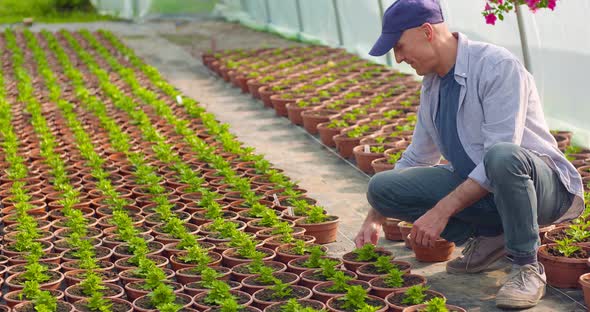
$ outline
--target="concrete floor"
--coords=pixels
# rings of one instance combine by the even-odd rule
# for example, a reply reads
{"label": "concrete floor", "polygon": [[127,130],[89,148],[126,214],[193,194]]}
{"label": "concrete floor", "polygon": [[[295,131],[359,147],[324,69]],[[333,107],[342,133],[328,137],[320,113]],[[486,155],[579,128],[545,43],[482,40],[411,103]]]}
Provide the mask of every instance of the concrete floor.
{"label": "concrete floor", "polygon": [[[297,44],[272,35],[251,30],[235,24],[212,20],[199,20],[179,25],[170,21],[139,24],[115,23],[71,24],[63,25],[36,25],[34,29],[46,28],[50,30],[87,28],[92,30],[102,28],[115,32],[146,61],[160,70],[166,78],[186,94],[196,99],[223,122],[229,123],[233,132],[244,142],[266,156],[268,160],[286,172],[293,179],[297,181],[332,214],[340,216],[340,233],[337,242],[329,246],[331,254],[340,255],[353,249],[352,240],[369,207],[365,197],[368,176],[342,160],[331,150],[318,144],[317,138],[309,136],[303,129],[291,124],[287,119],[275,116],[273,110],[263,108],[261,103],[227,84],[206,69],[200,62],[200,53],[209,49],[214,44],[218,49],[288,46]],[[502,311],[494,307],[494,297],[509,269],[509,264],[506,260],[497,264],[498,270],[476,275],[448,275],[444,270],[444,263],[426,264],[416,262],[412,254],[399,243],[394,243],[381,239],[379,244],[394,252],[396,258],[412,262],[416,273],[425,275],[432,289],[445,293],[449,303],[459,305],[471,311]],[[548,292],[544,300],[536,307],[525,311],[586,311],[580,290],[567,290],[548,287]],[[455,254],[460,255],[460,248],[456,248]]]}

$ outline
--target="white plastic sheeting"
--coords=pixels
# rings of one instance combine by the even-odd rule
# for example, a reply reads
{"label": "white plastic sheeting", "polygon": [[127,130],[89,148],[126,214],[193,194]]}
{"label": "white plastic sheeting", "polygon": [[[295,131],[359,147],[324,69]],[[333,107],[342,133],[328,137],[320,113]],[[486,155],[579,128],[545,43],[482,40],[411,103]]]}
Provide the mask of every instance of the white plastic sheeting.
{"label": "white plastic sheeting", "polygon": [[[590,10],[590,1],[584,0],[558,1],[555,12],[541,10],[534,15],[523,7],[524,30],[527,34],[531,68],[545,108],[545,114],[551,128],[573,130],[575,143],[590,147],[590,99],[587,76],[590,70],[590,27],[586,26],[585,17]],[[277,31],[285,35],[310,40],[317,40],[331,46],[341,45],[349,51],[383,64],[391,64],[394,68],[413,74],[413,69],[404,64],[396,64],[393,56],[376,58],[369,56],[368,52],[380,33],[382,11],[392,4],[395,0],[249,0],[220,0],[216,10],[229,20],[239,21],[252,27]],[[485,4],[485,0],[440,0],[445,18],[451,30],[465,33],[470,39],[485,41],[505,47],[523,61],[523,55],[516,14],[510,14],[493,26],[485,24],[481,11]]]}

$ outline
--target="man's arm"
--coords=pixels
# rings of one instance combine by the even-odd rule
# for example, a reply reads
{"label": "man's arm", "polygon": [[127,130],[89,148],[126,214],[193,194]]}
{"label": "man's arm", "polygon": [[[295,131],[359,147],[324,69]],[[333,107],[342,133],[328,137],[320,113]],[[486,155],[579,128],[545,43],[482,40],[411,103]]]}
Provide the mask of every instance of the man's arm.
{"label": "man's arm", "polygon": [[[508,142],[520,145],[524,131],[527,109],[530,95],[536,96],[536,90],[529,80],[523,67],[515,59],[506,59],[494,64],[490,64],[482,70],[487,74],[481,79],[479,87],[484,117],[483,123],[481,127],[484,138],[484,155],[491,147],[500,142]],[[486,174],[483,161],[481,161],[469,175],[467,180],[430,210],[416,221],[412,230],[412,240],[417,244],[427,246],[433,246],[435,241],[440,235],[446,226],[450,217],[481,199],[492,189]]]}

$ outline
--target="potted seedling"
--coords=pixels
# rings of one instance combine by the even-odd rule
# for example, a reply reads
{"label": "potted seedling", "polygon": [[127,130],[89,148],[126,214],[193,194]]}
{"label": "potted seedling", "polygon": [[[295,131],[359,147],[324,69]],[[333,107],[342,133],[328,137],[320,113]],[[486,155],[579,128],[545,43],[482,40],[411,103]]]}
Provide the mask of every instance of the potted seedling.
{"label": "potted seedling", "polygon": [[318,312],[325,311],[325,305],[319,301],[308,299],[300,299],[298,300],[294,299],[290,299],[285,302],[276,303],[269,306],[265,308],[264,312]]}
{"label": "potted seedling", "polygon": [[337,258],[327,257],[325,250],[318,246],[314,246],[309,249],[309,255],[291,260],[287,264],[288,270],[293,273],[300,274],[307,270],[320,268],[320,259],[329,259],[337,262],[336,267],[340,267],[342,265],[342,261]]}
{"label": "potted seedling", "polygon": [[385,298],[386,301],[390,307],[390,310],[397,312],[401,312],[405,308],[409,306],[422,304],[432,299],[437,297],[441,298],[445,298],[443,294],[430,290],[428,286],[420,285],[416,285],[404,290],[397,290],[392,293]]}
{"label": "potted seedling", "polygon": [[393,268],[388,271],[387,275],[382,275],[374,278],[369,281],[374,294],[380,298],[384,298],[391,293],[397,290],[407,289],[408,288],[415,285],[426,285],[426,279],[422,276],[414,274],[406,274],[402,271],[396,268]]}
{"label": "potted seedling", "polygon": [[286,301],[290,299],[309,299],[312,294],[311,290],[307,288],[302,286],[292,285],[286,284],[279,280],[277,280],[274,285],[269,288],[257,290],[252,296],[254,301],[254,305],[259,308],[263,309],[275,303],[282,302]]}
{"label": "potted seedling", "polygon": [[337,271],[333,277],[329,278],[330,281],[321,283],[316,285],[312,288],[313,294],[314,292],[313,298],[325,303],[330,299],[339,295],[345,295],[350,286],[357,285],[368,291],[370,290],[370,286],[367,282],[359,280],[353,280],[352,277],[346,275],[341,271]]}
{"label": "potted seedling", "polygon": [[311,243],[307,243],[301,240],[297,240],[293,243],[286,244],[278,246],[275,253],[277,253],[276,260],[286,264],[290,261],[296,259],[305,257],[311,254],[312,248],[318,248],[325,253],[327,252],[327,247],[316,244]]}
{"label": "potted seedling", "polygon": [[538,255],[539,260],[544,266],[548,284],[560,288],[574,288],[579,287],[578,280],[580,276],[588,271],[587,260],[590,255],[589,253],[590,247],[576,245],[571,238],[566,238],[558,240],[553,244],[546,244],[539,246]]}
{"label": "potted seedling", "polygon": [[235,266],[231,269],[232,279],[240,282],[247,277],[256,275],[261,273],[265,269],[269,268],[273,272],[284,272],[287,268],[285,264],[275,261],[263,261],[264,254],[260,253],[256,253],[251,262],[239,264]]}
{"label": "potted seedling", "polygon": [[310,209],[307,216],[296,221],[296,225],[305,228],[306,234],[316,238],[315,243],[320,244],[324,244],[334,242],[337,236],[339,217],[335,216],[327,215],[322,207],[314,205]]}
{"label": "potted seedling", "polygon": [[327,307],[333,311],[342,312],[346,311],[347,312],[363,311],[384,312],[388,309],[387,305],[383,299],[368,294],[368,292],[359,285],[349,287],[345,295],[334,297],[328,300]]}
{"label": "potted seedling", "polygon": [[252,294],[260,289],[268,288],[272,286],[279,280],[284,283],[289,285],[296,284],[299,280],[299,276],[293,273],[287,272],[276,272],[270,267],[265,266],[260,268],[258,274],[244,278],[241,282],[242,282],[243,290],[250,294]]}
{"label": "potted seedling", "polygon": [[354,272],[362,265],[374,262],[381,256],[392,256],[391,252],[378,248],[372,244],[366,244],[361,247],[357,248],[350,252],[344,254],[342,258],[345,267],[349,270]]}
{"label": "potted seedling", "polygon": [[350,271],[340,269],[336,267],[340,262],[329,259],[321,258],[319,262],[320,269],[311,269],[303,272],[299,275],[301,279],[299,284],[303,286],[307,287],[311,289],[316,285],[325,282],[329,281],[337,272],[342,271],[346,275],[356,280],[356,274]]}
{"label": "potted seedling", "polygon": [[375,262],[371,263],[364,264],[357,268],[356,272],[361,280],[369,281],[374,278],[388,273],[391,269],[397,269],[405,273],[410,273],[411,268],[411,264],[409,262],[393,260],[393,256],[379,256]]}
{"label": "potted seedling", "polygon": [[194,303],[197,308],[203,311],[209,308],[218,307],[229,299],[234,299],[238,305],[249,305],[252,301],[252,297],[248,294],[242,291],[236,290],[231,290],[230,285],[224,282],[220,281],[211,281],[211,285],[208,291],[197,294],[194,298]]}
{"label": "potted seedling", "polygon": [[410,306],[404,309],[403,312],[420,312],[424,311],[425,312],[466,312],[466,310],[456,306],[446,304],[446,298],[436,297],[431,299],[424,304],[414,305],[415,306]]}

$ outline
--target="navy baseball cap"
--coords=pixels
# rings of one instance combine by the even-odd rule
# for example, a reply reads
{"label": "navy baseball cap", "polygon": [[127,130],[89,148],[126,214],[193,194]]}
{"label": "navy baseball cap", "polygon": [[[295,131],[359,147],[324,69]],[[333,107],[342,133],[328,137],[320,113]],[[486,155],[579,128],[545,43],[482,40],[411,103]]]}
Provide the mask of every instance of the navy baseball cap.
{"label": "navy baseball cap", "polygon": [[371,56],[382,56],[392,49],[400,38],[405,30],[420,26],[425,23],[437,24],[444,21],[441,8],[438,0],[398,0],[385,11],[383,18],[382,32],[380,36],[369,53]]}

